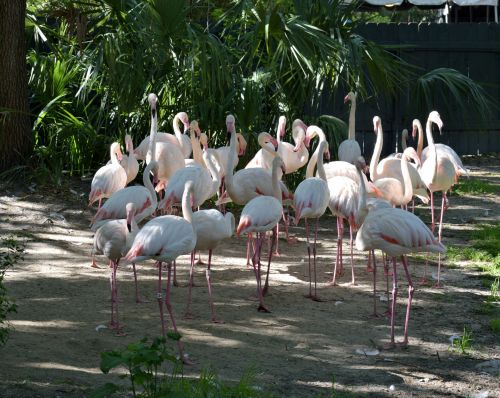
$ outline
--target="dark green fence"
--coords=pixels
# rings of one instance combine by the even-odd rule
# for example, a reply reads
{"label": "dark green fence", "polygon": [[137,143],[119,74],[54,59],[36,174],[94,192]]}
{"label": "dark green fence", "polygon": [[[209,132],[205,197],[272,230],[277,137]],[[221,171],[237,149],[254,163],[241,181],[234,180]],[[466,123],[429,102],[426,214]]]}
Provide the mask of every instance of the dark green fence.
{"label": "dark green fence", "polygon": [[[402,50],[398,50],[398,55],[407,61],[422,68],[422,74],[433,69],[445,67],[455,69],[482,84],[488,94],[492,97],[496,104],[500,104],[500,24],[366,24],[359,29],[359,33],[365,38],[384,44],[409,45]],[[417,115],[411,106],[411,92],[402,92],[397,99],[376,98],[358,104],[356,122],[357,138],[362,144],[368,159],[371,155],[375,137],[372,126],[372,119],[375,114],[382,118],[384,130],[384,154],[394,152],[402,129],[406,128],[411,131],[411,121],[415,118],[419,118],[425,126],[426,115]],[[492,117],[488,120],[483,120],[476,114],[459,115],[443,111],[438,104],[435,109],[440,112],[445,126],[442,137],[435,136],[436,140],[452,146],[459,155],[500,152],[500,107],[493,109]],[[324,103],[322,112],[337,115],[347,121],[347,111],[341,100],[342,93],[338,93],[338,97]],[[417,145],[410,140],[410,145]]]}

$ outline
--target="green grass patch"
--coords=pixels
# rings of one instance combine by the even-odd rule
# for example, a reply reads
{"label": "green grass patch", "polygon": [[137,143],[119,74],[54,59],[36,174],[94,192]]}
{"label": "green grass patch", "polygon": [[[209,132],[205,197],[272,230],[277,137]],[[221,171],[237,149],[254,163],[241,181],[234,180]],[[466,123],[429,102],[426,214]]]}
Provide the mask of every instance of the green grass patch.
{"label": "green grass patch", "polygon": [[463,355],[468,355],[472,347],[472,333],[470,329],[465,326],[464,325],[463,335],[458,338],[454,339],[452,343],[452,350],[456,351]]}
{"label": "green grass patch", "polygon": [[500,335],[500,318],[496,318],[491,320],[490,321],[490,326],[493,332],[496,334]]}
{"label": "green grass patch", "polygon": [[494,194],[499,192],[499,188],[495,185],[485,181],[477,179],[462,179],[459,183],[454,186],[454,192],[459,195],[466,195],[468,194],[473,195],[490,194]]}

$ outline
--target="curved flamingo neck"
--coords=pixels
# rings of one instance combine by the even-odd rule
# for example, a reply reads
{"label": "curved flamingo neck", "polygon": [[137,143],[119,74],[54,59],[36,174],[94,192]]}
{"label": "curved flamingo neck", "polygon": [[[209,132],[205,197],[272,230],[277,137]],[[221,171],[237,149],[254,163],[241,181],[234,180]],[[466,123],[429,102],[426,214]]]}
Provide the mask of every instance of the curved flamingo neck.
{"label": "curved flamingo neck", "polygon": [[407,155],[404,152],[403,155],[401,159],[401,168],[403,180],[404,195],[403,196],[403,203],[406,204],[412,199],[413,193],[413,189],[408,167]]}
{"label": "curved flamingo neck", "polygon": [[117,152],[119,152],[121,153],[118,143],[113,143],[110,147],[110,159],[112,164],[120,164],[119,160],[118,159]]}
{"label": "curved flamingo neck", "polygon": [[192,224],[193,220],[193,214],[192,209],[190,205],[190,199],[192,192],[192,187],[190,186],[189,188],[185,187],[182,199],[182,206],[183,218],[191,224]]}
{"label": "curved flamingo neck", "polygon": [[150,135],[149,146],[146,158],[147,160],[149,157],[149,163],[151,160],[155,160],[156,152],[156,143],[157,121],[157,110],[152,108],[151,113],[151,128]]}
{"label": "curved flamingo neck", "polygon": [[431,184],[434,180],[437,173],[437,153],[434,142],[432,132],[432,121],[429,117],[426,123],[426,137],[428,142],[429,150],[429,161],[431,173],[429,177],[429,181]]}
{"label": "curved flamingo neck", "polygon": [[212,188],[214,189],[210,190],[215,193],[216,192],[220,185],[220,178],[216,167],[213,162],[211,157],[208,152],[204,151],[203,155],[203,159],[211,175],[212,179]]}
{"label": "curved flamingo neck", "polygon": [[351,96],[351,105],[349,117],[348,135],[348,139],[351,140],[355,140],[355,122],[356,102],[356,95]]}
{"label": "curved flamingo neck", "polygon": [[322,180],[327,181],[326,175],[324,167],[324,163],[323,159],[324,154],[327,144],[326,142],[322,142],[319,146],[319,148],[317,162],[318,175]]}
{"label": "curved flamingo neck", "polygon": [[151,161],[146,167],[143,174],[143,185],[147,188],[150,193],[151,201],[155,209],[157,206],[157,199],[156,192],[152,183],[150,179],[150,174],[155,164]]}
{"label": "curved flamingo neck", "polygon": [[281,135],[283,130],[285,130],[286,122],[286,118],[283,116],[282,115],[279,119],[279,121],[277,131],[277,139],[278,145],[281,141]]}
{"label": "curved flamingo neck", "polygon": [[237,140],[236,133],[236,129],[231,129],[231,135],[229,148],[229,152],[227,164],[227,168],[225,176],[225,185],[229,195],[233,189],[233,181],[234,165],[237,158],[237,154],[236,141]]}
{"label": "curved flamingo neck", "polygon": [[180,130],[179,125],[180,117],[181,113],[180,112],[175,115],[172,124],[173,122],[173,127],[174,133],[180,144],[182,140],[182,133]]}
{"label": "curved flamingo neck", "polygon": [[273,150],[266,145],[268,143],[264,140],[267,138],[267,134],[263,133],[262,132],[259,136],[258,141],[259,144],[262,149],[262,150],[267,152],[273,157],[275,157],[277,155],[276,151]]}
{"label": "curved flamingo neck", "polygon": [[376,180],[381,176],[377,172],[377,167],[382,149],[383,143],[383,133],[381,123],[377,124],[377,130],[376,132],[377,136],[373,154],[370,163],[370,176],[372,181]]}
{"label": "curved flamingo neck", "polygon": [[190,132],[190,138],[192,149],[193,158],[195,162],[203,166],[205,166],[205,164],[201,148],[199,139],[196,136],[195,132],[192,129]]}
{"label": "curved flamingo neck", "polygon": [[[308,164],[306,170],[306,178],[309,178],[314,176],[314,171],[318,160],[319,150],[320,145],[319,144],[315,151],[311,156]],[[324,171],[324,166],[323,169]]]}
{"label": "curved flamingo neck", "polygon": [[407,148],[407,135],[404,133],[403,133],[401,138],[401,142],[403,153]]}
{"label": "curved flamingo neck", "polygon": [[282,197],[280,183],[278,170],[281,166],[282,161],[280,157],[276,156],[273,160],[272,167],[272,181],[273,195],[281,204],[282,202]]}
{"label": "curved flamingo neck", "polygon": [[424,142],[423,135],[423,129],[421,124],[419,120],[415,120],[415,123],[417,127],[418,136],[417,149],[417,154],[420,159],[421,159],[423,148],[423,140]]}

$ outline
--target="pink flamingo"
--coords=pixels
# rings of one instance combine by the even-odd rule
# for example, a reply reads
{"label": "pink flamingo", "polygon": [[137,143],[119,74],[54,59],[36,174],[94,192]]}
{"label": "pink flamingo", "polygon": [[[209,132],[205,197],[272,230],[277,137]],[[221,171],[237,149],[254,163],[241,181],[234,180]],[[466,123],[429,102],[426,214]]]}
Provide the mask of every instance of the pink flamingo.
{"label": "pink flamingo", "polygon": [[362,251],[379,249],[393,257],[393,279],[391,321],[391,342],[385,347],[390,348],[395,347],[394,331],[395,323],[397,291],[397,274],[395,257],[400,256],[408,283],[408,298],[404,329],[404,340],[397,345],[407,346],[408,342],[408,325],[413,295],[414,287],[410,276],[406,254],[416,252],[432,252],[443,253],[447,250],[433,235],[429,229],[418,217],[411,213],[397,208],[383,208],[369,212],[357,233],[356,242],[357,249]]}
{"label": "pink flamingo", "polygon": [[[302,216],[305,221],[309,271],[309,294],[307,297],[314,300],[318,300],[316,292],[316,247],[317,233],[319,217],[323,215],[328,205],[330,196],[323,166],[323,156],[320,156],[318,162],[318,170],[320,177],[311,177],[301,182],[297,188],[294,195],[294,202],[293,206],[296,210],[295,223],[297,226]],[[312,246],[314,277],[314,294],[312,294],[311,257],[311,248],[309,240],[308,218],[316,219],[314,231],[314,241]],[[319,151],[322,155],[327,153],[327,142],[321,142],[319,146]]]}
{"label": "pink flamingo", "polygon": [[127,175],[125,169],[120,164],[120,160],[122,159],[122,155],[119,143],[114,142],[110,147],[111,164],[108,164],[98,169],[93,178],[91,185],[91,190],[89,194],[89,206],[93,204],[95,201],[99,200],[99,208],[101,208],[102,198],[109,198],[112,194],[126,186],[127,182]]}
{"label": "pink flamingo", "polygon": [[295,119],[292,125],[292,135],[295,145],[282,141],[278,141],[278,153],[282,159],[285,165],[285,174],[290,174],[302,168],[309,161],[309,152],[305,144],[307,125],[299,119]]}
{"label": "pink flamingo", "polygon": [[[192,225],[193,215],[189,202],[189,197],[192,191],[193,183],[189,180],[186,185],[182,201],[183,218],[171,215],[156,217],[144,225],[142,229],[138,232],[128,253],[124,258],[126,261],[136,263],[150,259],[154,259],[158,268],[158,279],[157,298],[159,306],[162,335],[166,335],[163,306],[162,279],[162,263],[167,262],[167,280],[165,302],[166,307],[171,319],[174,332],[178,333],[170,298],[172,262],[175,261],[178,256],[192,252],[196,244],[196,234]],[[186,363],[188,359],[183,356],[183,345],[179,339],[179,345],[180,357]]]}
{"label": "pink flamingo", "polygon": [[[93,254],[93,264],[95,264],[95,254],[104,254],[110,261],[111,274],[110,278],[111,292],[111,315],[110,328],[118,330],[117,335],[124,335],[121,331],[123,327],[118,320],[118,304],[116,274],[117,268],[120,260],[129,250],[133,240],[138,231],[138,227],[134,217],[136,209],[134,203],[128,203],[126,206],[126,219],[112,220],[103,224],[96,232],[94,237]],[[135,278],[136,286],[136,301],[139,302],[137,286],[137,281]],[[134,277],[136,277],[135,264],[133,264],[134,270]]]}
{"label": "pink flamingo", "polygon": [[[270,312],[264,304],[263,299],[268,287],[269,274],[276,234],[275,228],[282,216],[283,211],[282,204],[282,193],[280,187],[278,175],[278,168],[284,168],[281,158],[277,155],[273,160],[272,177],[273,196],[262,195],[251,199],[243,208],[237,229],[236,235],[256,233],[256,238],[253,247],[252,263],[257,281],[257,292],[259,300],[259,304],[258,311],[265,312]],[[261,264],[260,260],[262,247],[266,234],[268,230],[273,230],[270,243],[267,273],[264,288],[261,287]]]}
{"label": "pink flamingo", "polygon": [[[382,125],[380,117],[376,116],[373,119],[374,131],[377,137],[373,153],[370,164],[370,177],[376,186],[376,181],[383,178],[390,178],[399,180],[404,185],[404,181],[402,173],[401,159],[393,158],[386,158],[379,162],[380,155],[382,150],[383,142],[383,136]],[[410,176],[413,194],[419,198],[423,203],[428,203],[429,199],[427,191],[427,187],[416,167],[412,165],[408,169]],[[420,166],[420,162],[413,148],[407,148],[407,155],[414,160],[418,166]],[[383,193],[387,199],[388,192]]]}
{"label": "pink flamingo", "polygon": [[[420,173],[423,180],[429,188],[431,200],[431,229],[433,232],[435,227],[434,206],[434,192],[438,191],[442,191],[442,200],[440,217],[438,235],[439,242],[441,242],[442,234],[442,225],[443,217],[446,205],[446,193],[454,184],[456,180],[456,172],[455,167],[451,160],[446,156],[439,153],[435,146],[432,134],[432,123],[436,123],[440,131],[443,127],[443,123],[438,112],[433,111],[429,114],[426,126],[426,134],[429,147],[429,155],[421,166]],[[436,286],[440,287],[440,276],[441,258],[439,255],[438,266],[438,278]]]}
{"label": "pink flamingo", "polygon": [[191,301],[191,294],[193,283],[194,260],[196,251],[208,250],[208,261],[206,273],[206,278],[208,287],[209,301],[212,316],[211,318],[213,323],[223,323],[216,315],[212,297],[211,272],[211,264],[212,252],[219,244],[222,240],[230,238],[233,234],[235,229],[235,220],[233,214],[229,212],[223,214],[219,211],[215,209],[201,210],[193,213],[193,224],[197,238],[195,249],[191,256],[190,280],[188,300],[185,317],[192,318],[190,307]]}
{"label": "pink flamingo", "polygon": [[[261,148],[245,167],[245,169],[256,168],[261,168],[270,171],[272,167],[272,162],[274,158],[277,154],[278,148],[278,143],[270,134],[266,132],[261,132],[258,137],[258,143]],[[279,179],[281,179],[281,171],[278,175]]]}
{"label": "pink flamingo", "polygon": [[156,162],[150,162],[144,170],[143,179],[144,186],[132,186],[124,188],[114,193],[97,212],[93,218],[91,224],[91,229],[95,232],[104,221],[112,219],[121,219],[126,218],[125,208],[128,203],[134,203],[136,208],[134,219],[138,223],[147,217],[153,214],[157,206],[157,198],[155,190],[150,180],[150,174],[156,167]]}
{"label": "pink flamingo", "polygon": [[350,101],[351,103],[348,128],[348,139],[341,142],[338,149],[338,157],[340,161],[344,161],[353,164],[358,161],[359,157],[361,157],[361,149],[358,143],[355,138],[355,122],[356,100],[357,95],[351,91],[346,96],[344,99],[345,103]]}
{"label": "pink flamingo", "polygon": [[[156,138],[157,142],[165,142],[179,147],[184,158],[189,158],[191,154],[191,143],[189,137],[181,132],[179,128],[179,121],[183,124],[185,132],[189,129],[189,120],[188,115],[184,112],[179,112],[174,116],[173,125],[174,134],[159,132]],[[135,150],[134,153],[137,159],[142,160],[146,159],[146,157],[150,144],[150,136],[143,138],[140,144]],[[149,95],[147,100],[151,103]]]}
{"label": "pink flamingo", "polygon": [[159,181],[155,188],[158,193],[163,189],[164,189],[172,175],[179,169],[185,167],[184,157],[180,147],[167,142],[157,142],[157,128],[158,124],[157,117],[158,114],[157,109],[158,99],[155,94],[150,94],[148,98],[151,108],[151,130],[149,144],[149,148],[146,157],[146,163],[149,163],[153,158],[157,163],[157,168],[156,172],[158,181]]}

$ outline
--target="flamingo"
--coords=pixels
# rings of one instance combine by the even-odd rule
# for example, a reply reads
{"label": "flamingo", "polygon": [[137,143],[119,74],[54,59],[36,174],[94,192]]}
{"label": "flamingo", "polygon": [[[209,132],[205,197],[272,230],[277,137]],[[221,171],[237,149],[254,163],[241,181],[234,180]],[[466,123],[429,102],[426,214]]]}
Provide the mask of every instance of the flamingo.
{"label": "flamingo", "polygon": [[[157,142],[165,142],[179,147],[184,158],[189,158],[191,154],[191,143],[189,138],[184,134],[182,134],[179,128],[179,121],[184,125],[185,132],[189,129],[189,120],[188,115],[184,112],[179,112],[174,116],[173,123],[174,134],[159,132],[156,138]],[[150,136],[144,138],[134,152],[138,160],[145,160],[150,144]],[[149,96],[147,100],[151,103]]]}
{"label": "flamingo", "polygon": [[158,169],[156,170],[158,182],[155,189],[158,193],[166,186],[168,181],[177,170],[185,167],[184,157],[179,146],[166,142],[157,142],[157,109],[158,99],[156,95],[152,93],[147,97],[151,107],[151,130],[149,144],[149,148],[146,157],[146,163],[149,163],[152,159],[156,160]]}
{"label": "flamingo", "polygon": [[[450,147],[444,144],[438,143],[434,145],[439,156],[446,156],[453,163],[455,170],[455,182],[457,182],[460,176],[469,174],[469,170],[464,167],[462,162],[460,158],[456,152]],[[417,153],[423,164],[430,155],[430,143],[426,148],[422,149],[423,147],[423,130],[421,124],[418,130]],[[413,134],[414,139],[416,131],[414,129]]]}
{"label": "flamingo", "polygon": [[144,186],[132,186],[121,189],[113,194],[96,213],[92,220],[91,228],[94,232],[105,220],[114,219],[121,219],[126,218],[125,208],[128,203],[134,203],[136,207],[134,219],[138,223],[147,217],[153,214],[157,206],[157,198],[155,190],[150,180],[150,174],[156,167],[156,162],[151,161],[144,170],[143,179]]}
{"label": "flamingo", "polygon": [[[429,147],[429,155],[421,166],[420,173],[430,192],[431,204],[431,229],[433,232],[435,227],[434,206],[434,192],[438,191],[442,191],[442,200],[440,217],[438,235],[439,242],[441,242],[442,234],[442,224],[446,201],[446,193],[454,184],[456,180],[456,170],[452,161],[446,156],[440,153],[436,148],[432,134],[432,123],[436,123],[441,132],[443,124],[438,111],[431,111],[426,124],[426,134]],[[440,276],[441,258],[439,255],[438,266],[438,278],[436,286],[440,288]]]}
{"label": "flamingo", "polygon": [[330,210],[337,218],[337,255],[331,284],[335,286],[337,275],[343,274],[343,264],[342,243],[344,231],[344,219],[348,220],[350,231],[350,243],[351,273],[352,277],[351,284],[355,285],[355,279],[353,255],[353,232],[359,228],[366,213],[366,186],[360,170],[363,168],[363,162],[357,164],[358,179],[359,183],[346,176],[335,176],[327,179],[329,191],[329,205]]}
{"label": "flamingo", "polygon": [[300,119],[295,119],[292,125],[292,135],[295,145],[282,141],[278,141],[278,153],[282,159],[285,165],[285,174],[290,174],[302,168],[307,162],[309,158],[309,152],[305,144],[305,140],[307,127]]}
{"label": "flamingo", "polygon": [[127,182],[127,174],[124,168],[120,164],[120,160],[122,159],[122,155],[119,143],[115,142],[110,145],[110,152],[111,164],[108,164],[98,169],[93,178],[91,185],[91,190],[89,194],[89,207],[96,201],[99,200],[99,210],[101,207],[103,197],[104,198],[109,198],[112,194],[126,186]]}
{"label": "flamingo", "polygon": [[[170,298],[172,262],[175,261],[178,256],[192,252],[196,244],[196,234],[192,225],[193,219],[193,214],[189,202],[189,197],[193,188],[193,183],[189,180],[186,184],[182,202],[183,218],[177,216],[169,215],[157,217],[146,223],[136,236],[129,251],[124,258],[126,261],[136,263],[150,259],[154,259],[158,268],[158,279],[157,298],[159,306],[162,335],[166,336],[164,319],[162,285],[162,263],[167,262],[167,281],[165,302],[172,324],[175,333],[178,333]],[[178,342],[180,354],[180,358],[185,362],[188,362],[183,353],[183,343],[179,340]]]}
{"label": "flamingo", "polygon": [[[284,168],[284,164],[278,155],[273,160],[272,177],[273,196],[264,195],[253,198],[244,206],[236,232],[237,237],[245,233],[249,234],[256,232],[256,237],[253,249],[252,263],[257,281],[257,292],[259,300],[259,304],[258,311],[265,312],[270,312],[263,302],[263,296],[266,292],[268,287],[269,274],[276,234],[275,228],[282,216],[283,211],[282,204],[282,193],[279,182],[278,173],[278,168]],[[273,230],[270,243],[267,273],[264,288],[261,287],[261,265],[260,260],[262,247],[266,234],[268,230]]]}
{"label": "flamingo", "polygon": [[211,318],[213,323],[223,323],[216,315],[212,297],[211,274],[211,264],[212,252],[219,244],[222,240],[230,238],[233,234],[235,229],[235,219],[233,214],[229,212],[223,214],[219,211],[215,209],[208,210],[199,210],[193,214],[193,225],[197,236],[195,250],[192,254],[191,259],[190,280],[188,302],[186,310],[186,318],[192,318],[190,307],[191,301],[191,294],[193,283],[193,277],[195,252],[199,250],[208,250],[208,263],[206,273],[206,278],[208,287],[209,301],[211,312]]}
{"label": "flamingo", "polygon": [[134,154],[134,150],[133,143],[131,136],[127,134],[125,136],[126,150],[128,153],[128,155],[123,155],[122,159],[119,164],[125,169],[127,176],[127,181],[126,186],[135,179],[138,173],[139,169],[139,165],[137,160]]}
{"label": "flamingo", "polygon": [[[245,167],[245,169],[256,168],[262,168],[266,170],[270,171],[272,167],[272,161],[277,154],[278,148],[278,142],[270,134],[266,132],[261,132],[258,137],[258,143],[261,148]],[[282,174],[280,172],[278,175],[279,179],[281,179]]]}
{"label": "flamingo", "polygon": [[[382,125],[380,117],[376,116],[373,119],[374,131],[377,137],[373,153],[370,164],[370,176],[374,184],[378,179],[387,178],[391,178],[399,180],[402,183],[404,183],[401,164],[401,159],[393,158],[386,158],[379,162],[380,155],[382,150],[383,142],[383,136]],[[427,203],[429,200],[429,196],[427,192],[427,187],[416,167],[411,166],[408,168],[412,185],[413,195],[417,196],[422,202]],[[413,148],[407,148],[407,155],[413,159],[419,167],[420,162]]]}
{"label": "flamingo", "polygon": [[[309,294],[307,297],[317,300],[316,289],[316,247],[317,233],[319,217],[323,215],[328,205],[330,196],[323,166],[323,156],[320,156],[318,162],[318,170],[320,177],[311,177],[302,181],[297,188],[294,195],[294,207],[296,211],[295,223],[297,226],[302,216],[305,221],[309,271]],[[312,248],[313,257],[314,279],[314,294],[312,294],[311,271],[311,247],[309,241],[309,236],[308,219],[316,219],[314,233],[314,240]],[[327,142],[321,142],[319,146],[319,151],[322,155],[327,153]]]}
{"label": "flamingo", "polygon": [[350,101],[351,105],[349,117],[348,134],[348,139],[341,142],[338,149],[338,157],[340,161],[345,161],[352,164],[359,161],[358,160],[361,155],[361,149],[358,143],[355,138],[355,121],[356,103],[356,99],[357,95],[351,91],[346,96],[344,99],[345,103]]}
{"label": "flamingo", "polygon": [[[110,328],[118,330],[118,335],[123,335],[121,331],[123,327],[118,320],[118,303],[116,277],[117,268],[120,260],[128,251],[138,231],[138,227],[134,217],[136,209],[134,202],[126,204],[126,219],[116,220],[112,220],[105,223],[97,230],[94,237],[93,254],[93,264],[95,264],[95,254],[103,254],[110,260],[111,276],[111,315]],[[137,281],[135,278],[136,284],[136,300],[138,301]],[[134,271],[134,276],[136,276],[135,267],[133,263]]]}
{"label": "flamingo", "polygon": [[408,342],[408,324],[409,320],[414,288],[408,268],[406,254],[416,252],[431,252],[444,253],[446,249],[433,235],[429,229],[418,217],[411,213],[397,208],[382,208],[375,210],[369,211],[362,225],[358,231],[356,239],[356,248],[362,251],[379,249],[393,257],[393,278],[390,343],[386,347],[391,348],[396,346],[394,334],[397,292],[397,274],[395,257],[400,256],[408,283],[408,298],[404,329],[404,340],[397,345],[407,346]]}
{"label": "flamingo", "polygon": [[196,163],[177,170],[172,176],[165,190],[165,196],[158,206],[159,209],[170,209],[173,204],[180,202],[184,191],[186,181],[193,181],[192,207],[199,207],[208,199],[217,193],[220,183],[220,179],[214,164],[206,151],[202,156],[205,164],[208,166],[208,170],[202,166]]}

